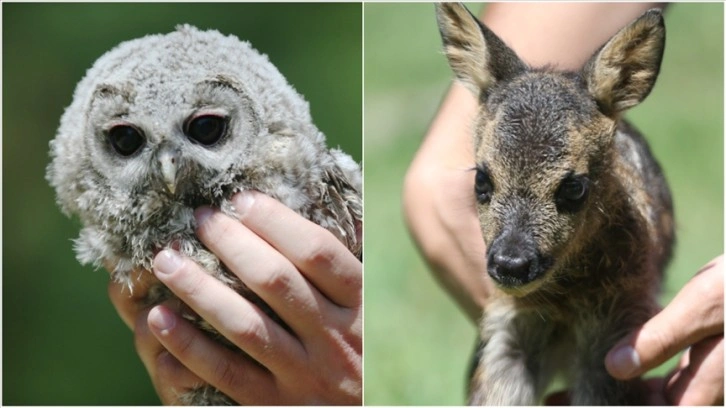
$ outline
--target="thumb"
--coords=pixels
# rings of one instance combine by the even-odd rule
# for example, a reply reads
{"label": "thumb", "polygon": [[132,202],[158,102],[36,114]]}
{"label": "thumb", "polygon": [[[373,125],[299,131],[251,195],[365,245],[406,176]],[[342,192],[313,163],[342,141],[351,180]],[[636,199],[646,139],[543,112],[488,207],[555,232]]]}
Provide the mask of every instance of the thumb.
{"label": "thumb", "polygon": [[718,258],[705,267],[682,288],[669,305],[642,326],[614,346],[606,356],[605,363],[607,370],[613,377],[624,380],[636,377],[660,365],[679,352],[699,340],[712,335],[723,332],[723,281],[722,258]]}

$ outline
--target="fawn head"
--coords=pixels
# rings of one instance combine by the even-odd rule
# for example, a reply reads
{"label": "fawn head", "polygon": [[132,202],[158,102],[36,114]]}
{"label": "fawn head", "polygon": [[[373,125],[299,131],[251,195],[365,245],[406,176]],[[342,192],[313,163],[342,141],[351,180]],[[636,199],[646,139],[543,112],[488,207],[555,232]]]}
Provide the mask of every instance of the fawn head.
{"label": "fawn head", "polygon": [[474,127],[475,179],[474,187],[482,233],[487,247],[488,274],[506,292],[521,296],[540,288],[569,257],[577,254],[578,249],[596,227],[599,214],[607,210],[609,198],[614,197],[611,166],[613,143],[620,114],[643,100],[651,91],[659,71],[665,43],[665,28],[660,10],[650,10],[617,33],[593,55],[579,72],[558,71],[548,68],[530,69],[507,45],[460,4],[442,3],[436,5],[438,23],[448,61],[457,78],[478,98],[479,108]]}

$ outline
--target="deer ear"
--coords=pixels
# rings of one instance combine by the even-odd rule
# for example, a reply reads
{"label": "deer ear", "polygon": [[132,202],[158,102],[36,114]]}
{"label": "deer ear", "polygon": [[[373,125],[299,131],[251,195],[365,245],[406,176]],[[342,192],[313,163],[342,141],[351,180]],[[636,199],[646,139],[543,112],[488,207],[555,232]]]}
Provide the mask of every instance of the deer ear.
{"label": "deer ear", "polygon": [[436,3],[436,16],[446,55],[450,65],[459,80],[478,97],[484,94],[497,82],[508,79],[524,71],[526,66],[509,47],[490,30],[485,26],[460,3]]}
{"label": "deer ear", "polygon": [[659,72],[665,45],[665,26],[661,11],[657,9],[651,9],[629,25],[622,29],[594,54],[586,64],[582,73],[588,90],[598,104],[602,112],[609,116],[613,116],[641,102],[652,90]]}

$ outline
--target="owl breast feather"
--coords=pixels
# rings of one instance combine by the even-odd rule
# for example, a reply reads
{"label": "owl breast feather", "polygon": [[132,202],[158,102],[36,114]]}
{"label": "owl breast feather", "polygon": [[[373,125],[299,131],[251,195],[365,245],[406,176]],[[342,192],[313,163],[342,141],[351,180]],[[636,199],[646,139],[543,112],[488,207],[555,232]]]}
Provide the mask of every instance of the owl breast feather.
{"label": "owl breast feather", "polygon": [[178,196],[173,196],[165,191],[157,191],[148,186],[146,190],[131,195],[122,191],[116,192],[114,200],[91,200],[98,204],[75,242],[76,253],[81,263],[112,268],[112,278],[132,288],[131,271],[135,269],[151,270],[154,256],[162,249],[172,247],[197,262],[211,274],[230,284],[228,273],[223,271],[216,256],[207,250],[195,235],[194,209],[202,205],[209,205],[220,209],[229,216],[236,217],[233,206],[230,201],[232,195],[242,190],[258,190],[278,200],[306,218],[329,230],[355,254],[360,255],[360,239],[356,235],[356,226],[361,224],[362,210],[359,193],[351,186],[341,170],[334,166],[318,180],[305,182],[279,174],[269,173],[263,176],[257,171],[248,171],[246,177],[234,176],[227,174],[217,177],[212,187],[195,188],[207,194],[196,194],[180,191]]}

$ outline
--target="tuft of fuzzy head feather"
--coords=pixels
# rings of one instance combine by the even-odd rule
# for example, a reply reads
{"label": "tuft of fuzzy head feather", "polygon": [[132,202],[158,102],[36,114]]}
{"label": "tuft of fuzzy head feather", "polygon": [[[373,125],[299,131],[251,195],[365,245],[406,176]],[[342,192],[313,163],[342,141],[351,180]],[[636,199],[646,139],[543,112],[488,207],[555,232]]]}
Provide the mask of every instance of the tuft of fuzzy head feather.
{"label": "tuft of fuzzy head feather", "polygon": [[[188,24],[176,26],[176,31],[165,35],[151,35],[121,43],[98,59],[76,87],[71,105],[64,112],[56,138],[51,144],[51,154],[57,162],[48,169],[48,180],[55,186],[63,185],[72,187],[70,191],[58,191],[59,203],[67,215],[78,210],[75,198],[83,187],[73,182],[83,165],[69,149],[76,150],[82,146],[72,143],[91,130],[86,120],[88,111],[95,93],[100,85],[108,83],[141,83],[146,89],[134,89],[136,93],[143,91],[154,92],[154,87],[161,83],[166,84],[165,89],[172,91],[188,85],[190,81],[224,75],[236,79],[254,104],[254,109],[266,125],[301,133],[317,143],[322,143],[324,138],[312,124],[308,103],[298,94],[266,56],[253,49],[249,43],[231,35],[225,36],[215,30],[202,31]],[[145,103],[144,109],[155,112],[158,108],[158,101],[170,95],[159,93]],[[167,111],[173,110],[175,105],[169,104]],[[148,81],[155,76],[157,81]]]}

